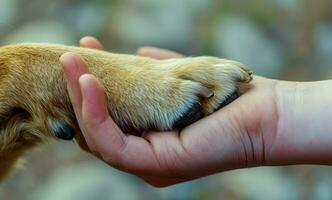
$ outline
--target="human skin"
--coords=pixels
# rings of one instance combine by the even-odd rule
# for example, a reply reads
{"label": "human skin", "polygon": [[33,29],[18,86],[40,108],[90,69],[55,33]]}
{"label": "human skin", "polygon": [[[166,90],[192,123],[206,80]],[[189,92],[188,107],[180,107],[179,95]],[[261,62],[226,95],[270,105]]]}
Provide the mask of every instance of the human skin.
{"label": "human skin", "polygon": [[[178,132],[179,131],[163,132],[146,132],[143,137],[127,135],[121,131],[108,114],[103,87],[97,79],[89,73],[88,67],[79,56],[72,53],[66,53],[60,58],[67,81],[67,88],[81,129],[91,152],[113,167],[140,177],[150,184],[157,187],[163,187],[216,173],[234,169],[261,166],[299,164],[315,164],[332,165],[332,123],[328,123],[332,116],[332,81],[304,82],[291,82],[276,80],[255,76],[252,82],[253,87],[247,92],[227,106],[211,115],[206,117]],[[146,47],[139,50],[138,55],[163,59],[181,57],[181,55],[167,50]],[[81,47],[102,49],[102,45],[95,38],[85,37],[80,42]]]}

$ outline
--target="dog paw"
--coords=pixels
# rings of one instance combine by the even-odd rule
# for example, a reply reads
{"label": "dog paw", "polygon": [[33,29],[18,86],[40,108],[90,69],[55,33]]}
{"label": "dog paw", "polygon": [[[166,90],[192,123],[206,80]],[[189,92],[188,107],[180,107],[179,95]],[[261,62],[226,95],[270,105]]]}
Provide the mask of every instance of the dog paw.
{"label": "dog paw", "polygon": [[140,106],[140,113],[144,113],[144,115],[131,117],[130,120],[134,119],[138,122],[133,126],[141,130],[171,130],[175,128],[181,129],[225,106],[234,100],[242,93],[242,89],[252,80],[252,74],[251,70],[240,63],[234,61],[221,59],[213,57],[197,57],[193,58],[172,59],[163,61],[158,61],[155,66],[148,69],[158,71],[160,77],[154,77],[154,85],[150,84],[146,87],[150,91],[144,91],[145,95],[144,100],[145,104]]}
{"label": "dog paw", "polygon": [[[177,128],[182,128],[204,117],[225,106],[237,98],[243,91],[243,89],[247,87],[249,82],[252,80],[252,71],[241,63],[229,60],[220,59],[212,57],[196,57],[198,58],[183,59],[182,63],[178,63],[171,67],[175,77],[184,81],[190,81],[192,88],[198,88],[195,94],[195,97],[186,97],[195,99],[194,104],[191,99],[185,100],[192,106],[187,106],[188,110],[185,111],[181,117],[172,125]],[[185,87],[182,92],[185,93],[191,93]]]}

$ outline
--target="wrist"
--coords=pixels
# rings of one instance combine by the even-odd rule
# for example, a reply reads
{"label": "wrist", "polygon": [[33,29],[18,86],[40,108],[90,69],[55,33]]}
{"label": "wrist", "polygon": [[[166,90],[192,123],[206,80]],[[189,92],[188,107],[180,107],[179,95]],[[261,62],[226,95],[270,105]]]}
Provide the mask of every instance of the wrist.
{"label": "wrist", "polygon": [[332,164],[332,159],[330,159],[332,152],[332,81],[306,82],[292,82],[280,81],[276,86],[276,105],[279,117],[278,119],[277,130],[270,151],[270,164],[274,165],[301,164]]}

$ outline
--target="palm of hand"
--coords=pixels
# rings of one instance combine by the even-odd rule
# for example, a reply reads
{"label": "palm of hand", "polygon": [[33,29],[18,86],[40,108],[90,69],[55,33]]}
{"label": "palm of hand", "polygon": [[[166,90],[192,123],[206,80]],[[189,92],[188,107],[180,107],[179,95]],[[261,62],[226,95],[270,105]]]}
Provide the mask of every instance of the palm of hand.
{"label": "palm of hand", "polygon": [[[278,118],[275,99],[275,86],[277,81],[256,77],[252,82],[253,87],[239,98],[227,106],[215,113],[195,123],[179,132],[148,132],[142,137],[130,135],[125,135],[113,121],[107,111],[103,89],[98,80],[89,73],[88,66],[78,57],[74,55],[65,55],[61,58],[68,84],[68,89],[78,122],[91,152],[98,156],[113,167],[139,176],[154,186],[165,186],[189,180],[222,171],[250,166],[254,166],[269,163],[269,154],[276,130]],[[154,49],[149,52],[140,52],[141,55],[152,55],[159,58],[179,57],[181,55],[162,50]],[[102,49],[101,44],[94,39],[89,38],[80,44],[87,47]]]}
{"label": "palm of hand", "polygon": [[277,82],[255,76],[253,83],[253,88],[238,99],[226,107],[210,116],[203,119],[179,132],[150,132],[145,134],[143,138],[132,136],[124,136],[117,145],[121,144],[117,150],[116,154],[109,154],[115,151],[106,147],[114,144],[105,144],[106,146],[97,150],[106,162],[119,169],[136,174],[151,184],[157,186],[163,186],[189,180],[222,171],[239,168],[264,164],[268,162],[269,146],[272,142],[276,129],[277,115],[274,97],[274,86]]}

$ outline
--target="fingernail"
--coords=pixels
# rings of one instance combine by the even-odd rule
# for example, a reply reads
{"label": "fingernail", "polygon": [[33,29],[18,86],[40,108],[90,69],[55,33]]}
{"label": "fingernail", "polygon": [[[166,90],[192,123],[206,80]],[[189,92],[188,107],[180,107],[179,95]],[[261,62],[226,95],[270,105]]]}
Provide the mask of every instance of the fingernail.
{"label": "fingernail", "polygon": [[90,80],[94,77],[92,75],[88,74],[83,74],[81,77],[80,75],[79,82],[81,86],[81,87],[85,87],[90,84]]}

